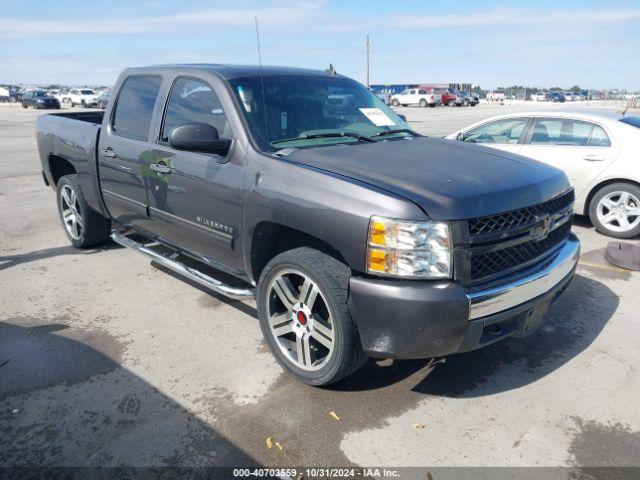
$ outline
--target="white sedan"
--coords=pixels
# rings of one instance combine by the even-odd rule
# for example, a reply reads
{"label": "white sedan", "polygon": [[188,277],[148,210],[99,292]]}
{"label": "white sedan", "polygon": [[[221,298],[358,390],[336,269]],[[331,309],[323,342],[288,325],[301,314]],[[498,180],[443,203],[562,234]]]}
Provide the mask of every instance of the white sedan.
{"label": "white sedan", "polygon": [[589,216],[596,229],[602,233],[619,238],[631,238],[640,234],[640,162],[637,154],[640,149],[640,116],[623,117],[619,114],[549,111],[510,114],[494,117],[471,125],[445,138],[474,143],[523,155],[543,162],[563,170],[574,187],[576,198],[574,209],[576,214]]}

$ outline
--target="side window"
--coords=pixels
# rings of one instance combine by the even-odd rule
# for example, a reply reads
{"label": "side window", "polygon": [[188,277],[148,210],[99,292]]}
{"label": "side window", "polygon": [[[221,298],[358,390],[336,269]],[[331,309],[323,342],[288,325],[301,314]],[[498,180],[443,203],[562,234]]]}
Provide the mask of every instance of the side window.
{"label": "side window", "polygon": [[131,76],[126,79],[121,88],[118,96],[112,123],[112,129],[117,135],[138,140],[147,140],[155,104],[162,81],[162,77],[154,76]]}
{"label": "side window", "polygon": [[423,95],[425,95],[427,93],[424,89],[420,89],[418,92],[418,94]]}
{"label": "side window", "polygon": [[585,146],[587,145],[593,124],[586,122],[574,120],[557,118],[551,119],[538,119],[531,137],[531,144],[546,145]]}
{"label": "side window", "polygon": [[594,125],[589,139],[588,146],[606,147],[610,147],[611,145],[610,139],[604,129],[597,125]]}
{"label": "side window", "polygon": [[409,94],[413,95],[417,92],[415,90],[410,90]]}
{"label": "side window", "polygon": [[526,118],[510,118],[508,119],[503,119],[488,123],[477,127],[464,133],[463,141],[472,143],[499,144],[516,144],[529,120]]}
{"label": "side window", "polygon": [[209,85],[201,80],[190,78],[180,78],[175,81],[167,104],[160,138],[160,142],[168,142],[170,132],[173,128],[186,123],[204,123],[217,128],[220,138],[228,138],[232,136],[228,121],[218,97]]}

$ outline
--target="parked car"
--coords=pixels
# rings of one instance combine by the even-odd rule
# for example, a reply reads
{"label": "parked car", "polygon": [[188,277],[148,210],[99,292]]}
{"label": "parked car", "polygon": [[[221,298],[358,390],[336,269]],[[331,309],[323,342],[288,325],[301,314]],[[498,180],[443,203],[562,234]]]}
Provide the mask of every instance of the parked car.
{"label": "parked car", "polygon": [[110,90],[106,90],[96,97],[96,99],[97,107],[104,110],[107,106],[109,101],[110,101],[112,95],[112,91]]}
{"label": "parked car", "polygon": [[640,118],[601,113],[579,113],[544,111],[503,115],[479,122],[452,134],[447,137],[523,155],[564,170],[576,192],[575,213],[589,216],[596,229],[604,234],[619,238],[631,238],[640,234],[640,166],[637,153],[640,148]]}
{"label": "parked car", "polygon": [[[154,262],[212,290],[234,298],[256,298],[259,322],[270,350],[284,368],[304,383],[324,386],[356,371],[368,356],[380,358],[431,358],[479,348],[505,338],[529,334],[542,323],[551,304],[572,279],[579,255],[579,241],[571,232],[573,192],[563,171],[519,156],[418,134],[360,83],[331,72],[277,67],[214,65],[176,65],[126,69],[119,77],[107,110],[43,115],[37,121],[37,140],[45,182],[55,188],[61,222],[72,245],[84,249],[112,239],[152,258]],[[336,105],[327,99],[335,94],[347,98],[338,116],[326,111]],[[537,215],[547,215],[543,225]]]}
{"label": "parked car", "polygon": [[9,89],[4,87],[0,87],[0,102],[7,103],[10,101],[10,91]]}
{"label": "parked car", "polygon": [[545,101],[558,102],[564,103],[566,99],[565,98],[564,94],[561,92],[557,92],[553,91],[555,92],[547,92],[545,96]]}
{"label": "parked car", "polygon": [[444,88],[441,98],[441,102],[443,105],[456,106],[456,100],[459,96],[459,92],[453,88]]}
{"label": "parked car", "polygon": [[20,89],[16,89],[10,89],[10,103],[21,103],[24,92]]}
{"label": "parked car", "polygon": [[44,90],[34,90],[27,92],[22,96],[21,103],[23,108],[33,107],[35,109],[60,109],[60,103],[55,97],[51,96]]}
{"label": "parked car", "polygon": [[399,94],[391,95],[391,105],[398,106],[418,105],[422,107],[434,107],[440,103],[440,95],[435,93],[433,88],[427,87],[419,87],[405,90]]}
{"label": "parked car", "polygon": [[546,96],[547,92],[543,91],[530,95],[532,100],[541,102],[546,101]]}
{"label": "parked car", "polygon": [[455,102],[456,106],[476,106],[479,102],[479,95],[468,92],[461,92],[456,98]]}
{"label": "parked car", "polygon": [[81,105],[84,107],[97,107],[97,96],[93,89],[80,88],[82,89],[71,89],[66,96],[67,100],[71,107],[73,107],[76,105]]}

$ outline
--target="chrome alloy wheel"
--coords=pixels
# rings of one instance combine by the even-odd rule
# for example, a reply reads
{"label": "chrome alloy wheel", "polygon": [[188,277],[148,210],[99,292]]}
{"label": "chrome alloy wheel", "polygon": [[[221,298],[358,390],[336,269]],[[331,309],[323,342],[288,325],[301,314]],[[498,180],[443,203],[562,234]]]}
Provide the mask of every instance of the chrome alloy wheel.
{"label": "chrome alloy wheel", "polygon": [[596,212],[597,217],[601,224],[611,231],[623,233],[631,230],[637,226],[640,222],[640,200],[634,195],[628,192],[620,191],[614,191],[604,196],[598,203]]}
{"label": "chrome alloy wheel", "polygon": [[280,272],[271,282],[268,289],[268,304],[267,308],[270,330],[280,349],[289,361],[301,369],[309,371],[320,369],[327,363],[334,351],[335,330],[328,304],[316,284],[307,276],[299,271],[291,269]]}
{"label": "chrome alloy wheel", "polygon": [[75,240],[79,240],[85,228],[84,219],[80,210],[77,196],[74,190],[68,185],[64,185],[61,190],[61,206],[63,222],[68,233]]}

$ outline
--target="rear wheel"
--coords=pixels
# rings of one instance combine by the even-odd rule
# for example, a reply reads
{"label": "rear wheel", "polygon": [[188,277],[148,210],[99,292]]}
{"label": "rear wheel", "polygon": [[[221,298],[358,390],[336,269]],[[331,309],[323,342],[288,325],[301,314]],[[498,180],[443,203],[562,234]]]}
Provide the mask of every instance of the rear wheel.
{"label": "rear wheel", "polygon": [[614,183],[600,189],[591,200],[589,208],[589,215],[592,222],[599,232],[617,238],[632,238],[640,234],[640,187],[629,183]]}
{"label": "rear wheel", "polygon": [[267,264],[260,277],[258,288],[258,311],[262,332],[273,354],[285,369],[306,384],[318,386],[330,384],[350,375],[364,363],[366,357],[362,351],[357,329],[348,308],[348,286],[350,275],[348,267],[331,256],[314,249],[302,247],[278,255]]}
{"label": "rear wheel", "polygon": [[420,106],[424,108],[428,107],[427,106],[427,102],[426,99],[421,99],[420,102]]}
{"label": "rear wheel", "polygon": [[69,239],[76,248],[86,248],[103,243],[110,237],[111,221],[89,207],[85,200],[76,175],[65,175],[58,181],[57,190],[57,201],[60,218]]}

